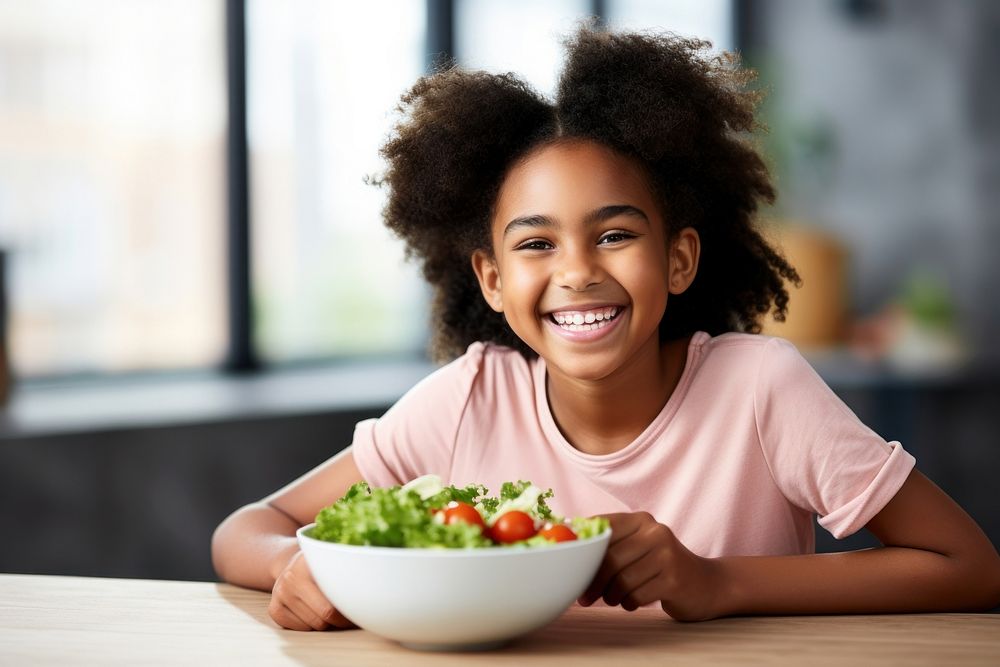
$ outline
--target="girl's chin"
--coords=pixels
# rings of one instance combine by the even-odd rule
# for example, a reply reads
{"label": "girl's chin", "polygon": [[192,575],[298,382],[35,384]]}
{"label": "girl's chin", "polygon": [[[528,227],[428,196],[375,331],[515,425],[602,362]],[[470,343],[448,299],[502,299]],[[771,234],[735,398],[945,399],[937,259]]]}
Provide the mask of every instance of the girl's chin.
{"label": "girl's chin", "polygon": [[545,356],[546,366],[551,370],[555,370],[561,375],[572,380],[584,382],[597,382],[605,379],[614,374],[621,365],[614,360],[607,358],[594,358],[606,356],[590,353],[582,355],[569,355],[553,354]]}

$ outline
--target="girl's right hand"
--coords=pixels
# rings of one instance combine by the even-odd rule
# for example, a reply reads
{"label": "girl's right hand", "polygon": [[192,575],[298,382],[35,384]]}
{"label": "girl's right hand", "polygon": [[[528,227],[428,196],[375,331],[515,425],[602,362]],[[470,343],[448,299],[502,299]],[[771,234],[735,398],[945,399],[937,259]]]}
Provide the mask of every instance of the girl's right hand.
{"label": "girl's right hand", "polygon": [[355,624],[345,617],[331,605],[315,583],[302,552],[298,550],[275,580],[268,611],[273,620],[282,627],[299,631],[357,628]]}

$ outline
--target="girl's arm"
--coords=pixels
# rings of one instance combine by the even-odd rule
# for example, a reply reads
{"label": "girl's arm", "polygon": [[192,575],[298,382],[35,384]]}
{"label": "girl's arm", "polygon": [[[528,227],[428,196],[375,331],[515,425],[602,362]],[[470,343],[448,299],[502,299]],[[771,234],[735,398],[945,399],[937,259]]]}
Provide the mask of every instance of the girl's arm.
{"label": "girl's arm", "polygon": [[914,470],[893,499],[866,525],[885,546],[846,553],[786,556],[703,558],[692,554],[662,525],[641,514],[610,515],[614,536],[604,563],[580,602],[587,604],[600,597],[630,609],[658,600],[666,611],[679,620],[702,620],[726,615],[858,613],[941,611],[984,611],[1000,604],[1000,556],[983,532],[961,508],[923,475]]}
{"label": "girl's arm", "polygon": [[[314,520],[317,512],[343,495],[351,485],[363,479],[349,447],[331,459],[267,498],[238,509],[219,525],[212,537],[212,563],[219,576],[230,583],[267,591],[274,590],[277,601],[271,610],[275,620],[286,627],[317,626],[304,618],[300,624],[287,617],[287,609],[278,608],[286,602],[293,607],[300,602],[321,613],[328,612],[325,600],[312,583],[299,552],[295,531]],[[293,582],[285,582],[289,595],[278,595],[282,577]],[[331,615],[332,620],[339,621],[339,617]]]}
{"label": "girl's arm", "polygon": [[717,560],[721,586],[720,614],[840,613],[986,611],[1000,604],[1000,556],[982,530],[953,500],[915,469],[895,496],[866,526],[885,546],[845,553],[785,557],[725,558]]}

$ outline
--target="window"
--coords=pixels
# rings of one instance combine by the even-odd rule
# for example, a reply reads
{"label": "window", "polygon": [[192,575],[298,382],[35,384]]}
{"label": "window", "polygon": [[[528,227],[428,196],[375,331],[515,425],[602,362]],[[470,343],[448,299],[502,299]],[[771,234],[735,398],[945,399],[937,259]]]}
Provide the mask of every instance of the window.
{"label": "window", "polygon": [[531,0],[482,0],[475,2],[456,2],[456,58],[462,66],[496,72],[514,72],[523,78],[543,95],[553,95],[562,58],[561,38],[571,33],[577,22],[587,19],[591,12],[591,3],[584,0],[554,0],[542,3]]}
{"label": "window", "polygon": [[225,99],[224,14],[222,1],[93,0],[86,2],[0,0],[0,244],[8,253],[9,335],[15,370],[20,376],[201,366],[216,363],[225,347],[224,258]]}
{"label": "window", "polygon": [[403,262],[403,246],[381,223],[384,193],[364,180],[385,168],[377,153],[391,127],[399,96],[423,72],[426,28],[424,2],[385,0],[348,3],[320,1],[250,0],[247,19],[249,144],[254,300],[258,345],[265,360],[275,361],[357,354],[421,352],[426,341],[428,293],[415,265]]}
{"label": "window", "polygon": [[553,0],[542,3],[531,0],[477,0],[456,3],[456,57],[460,65],[497,72],[514,71],[544,95],[553,95],[563,55],[559,39],[571,33],[579,22],[584,21],[598,9],[603,10],[605,22],[613,29],[662,30],[709,39],[715,50],[733,49],[733,12],[731,0],[606,0],[597,3],[584,0]]}
{"label": "window", "polygon": [[732,0],[671,0],[667,2],[660,0],[613,0],[607,3],[607,24],[613,29],[664,30],[688,37],[694,37],[710,40],[714,51],[731,50],[735,48],[734,26]]}

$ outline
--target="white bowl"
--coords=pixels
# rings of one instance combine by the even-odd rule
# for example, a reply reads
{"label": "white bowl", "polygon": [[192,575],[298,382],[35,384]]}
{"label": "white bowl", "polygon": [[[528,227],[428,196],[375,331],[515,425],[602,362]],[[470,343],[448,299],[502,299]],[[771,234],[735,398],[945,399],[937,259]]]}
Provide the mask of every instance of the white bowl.
{"label": "white bowl", "polygon": [[508,547],[455,549],[396,548],[346,545],[318,540],[308,535],[314,523],[297,530],[298,541],[316,582],[333,606],[360,627],[413,648],[432,650],[474,650],[490,648],[545,625],[560,616],[585,590],[598,570],[610,540],[610,528],[596,537],[531,548]]}

